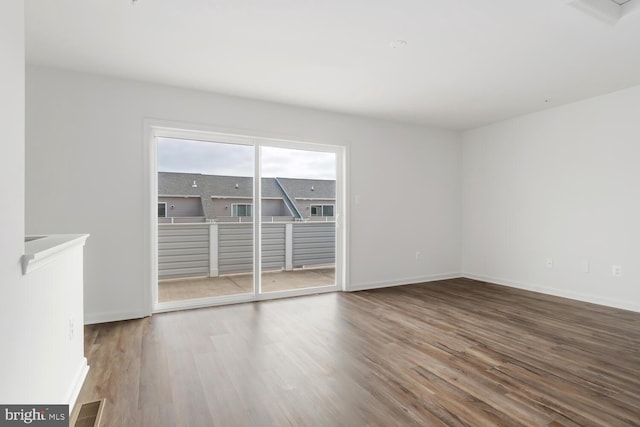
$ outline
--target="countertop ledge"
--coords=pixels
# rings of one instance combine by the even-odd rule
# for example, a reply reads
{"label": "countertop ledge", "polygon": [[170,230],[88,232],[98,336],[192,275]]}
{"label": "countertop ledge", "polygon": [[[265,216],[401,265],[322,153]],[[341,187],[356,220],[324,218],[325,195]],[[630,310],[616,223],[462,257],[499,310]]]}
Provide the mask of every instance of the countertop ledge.
{"label": "countertop ledge", "polygon": [[90,234],[55,234],[53,235],[26,236],[25,241],[25,252],[22,258],[22,268],[23,276],[46,264],[53,260],[58,255],[70,248],[78,246],[83,246]]}

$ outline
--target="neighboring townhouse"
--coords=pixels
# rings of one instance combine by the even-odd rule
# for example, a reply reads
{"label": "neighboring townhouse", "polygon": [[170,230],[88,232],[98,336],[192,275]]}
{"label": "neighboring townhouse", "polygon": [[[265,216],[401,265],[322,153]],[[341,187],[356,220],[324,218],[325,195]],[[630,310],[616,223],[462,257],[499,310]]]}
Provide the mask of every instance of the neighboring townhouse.
{"label": "neighboring townhouse", "polygon": [[296,179],[292,178],[275,178],[276,181],[291,199],[298,210],[304,218],[326,217],[333,217],[335,209],[336,191],[335,180]]}
{"label": "neighboring townhouse", "polygon": [[[253,178],[189,173],[158,172],[158,216],[169,218],[198,217],[206,220],[225,221],[241,221],[243,217],[253,217]],[[327,220],[334,217],[336,194],[335,180],[280,178],[262,178],[262,218],[269,217],[275,220]]]}

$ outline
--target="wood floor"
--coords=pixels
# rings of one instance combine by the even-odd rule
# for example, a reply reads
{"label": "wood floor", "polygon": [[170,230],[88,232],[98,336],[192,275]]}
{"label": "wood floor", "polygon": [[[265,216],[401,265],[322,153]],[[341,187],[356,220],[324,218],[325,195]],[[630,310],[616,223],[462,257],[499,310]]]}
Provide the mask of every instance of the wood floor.
{"label": "wood floor", "polygon": [[86,352],[91,368],[78,402],[106,399],[103,426],[509,426],[640,426],[640,314],[462,279],[432,283],[349,293],[336,293],[155,315],[150,318],[85,327]]}

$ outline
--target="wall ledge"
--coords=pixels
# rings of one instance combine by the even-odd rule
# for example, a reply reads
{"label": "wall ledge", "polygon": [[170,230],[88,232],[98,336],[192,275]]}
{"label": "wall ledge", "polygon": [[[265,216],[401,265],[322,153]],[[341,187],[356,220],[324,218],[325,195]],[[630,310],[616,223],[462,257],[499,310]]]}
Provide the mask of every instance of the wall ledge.
{"label": "wall ledge", "polygon": [[34,236],[26,236],[25,241],[25,252],[21,259],[23,276],[37,269],[51,262],[64,252],[71,248],[78,246],[84,246],[89,234],[56,234],[58,235]]}

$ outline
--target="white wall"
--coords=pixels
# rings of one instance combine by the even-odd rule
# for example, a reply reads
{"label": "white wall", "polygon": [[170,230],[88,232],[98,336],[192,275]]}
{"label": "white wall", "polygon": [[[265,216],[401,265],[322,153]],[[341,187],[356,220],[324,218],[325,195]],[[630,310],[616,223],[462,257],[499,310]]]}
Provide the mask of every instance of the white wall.
{"label": "white wall", "polygon": [[[463,273],[467,276],[567,297],[640,311],[640,88],[635,88],[529,115],[466,132],[463,136]],[[611,265],[622,265],[622,277],[612,277]],[[546,257],[553,258],[553,268],[546,268]],[[589,273],[583,271],[585,261],[590,263]]]}
{"label": "white wall", "polygon": [[24,307],[30,308],[29,291],[24,286],[21,273],[20,259],[24,249],[24,140],[24,123],[25,119],[24,106],[24,8],[22,0],[13,0],[0,2],[0,95],[0,129],[2,129],[2,139],[0,155],[0,191],[6,204],[0,211],[0,339],[2,343],[0,354],[0,402],[5,403],[12,401],[12,392],[22,393],[28,387],[17,378],[19,368],[28,369],[24,362],[33,355],[24,353],[21,347],[31,332],[22,327],[24,322],[40,316],[36,314],[23,312]]}
{"label": "white wall", "polygon": [[22,283],[28,298],[17,307],[21,315],[19,345],[13,351],[19,359],[9,377],[17,388],[9,389],[10,401],[20,404],[41,403],[60,403],[73,405],[80,391],[88,370],[87,361],[84,355],[83,310],[83,246],[79,245],[67,249],[52,257],[51,261],[24,276]]}
{"label": "white wall", "polygon": [[[349,243],[351,288],[358,288],[404,283],[459,275],[460,231],[460,136],[453,132],[380,121],[181,89],[38,67],[29,67],[27,73],[27,231],[31,233],[91,233],[91,238],[85,249],[85,318],[89,323],[148,315],[145,254],[148,224],[145,216],[144,181],[143,119],[147,118],[188,122],[241,131],[250,135],[270,135],[289,139],[349,146],[351,201],[359,195],[360,204],[351,203]],[[127,215],[120,214],[124,205],[130,210]],[[415,251],[421,251],[421,259],[415,260]]]}
{"label": "white wall", "polygon": [[[69,316],[82,320],[80,299],[82,282],[82,270],[71,271],[68,257],[55,264],[51,264],[26,276],[22,275],[20,260],[24,251],[25,180],[25,58],[24,35],[24,6],[22,0],[3,0],[0,4],[0,121],[2,136],[0,159],[0,192],[6,202],[0,213],[0,404],[56,404],[72,403],[82,378],[78,377],[83,362],[86,370],[86,362],[83,357],[82,330],[78,330],[73,339],[69,339]],[[78,283],[75,292],[64,294],[56,285]],[[82,258],[82,252],[76,253],[75,258]]]}

